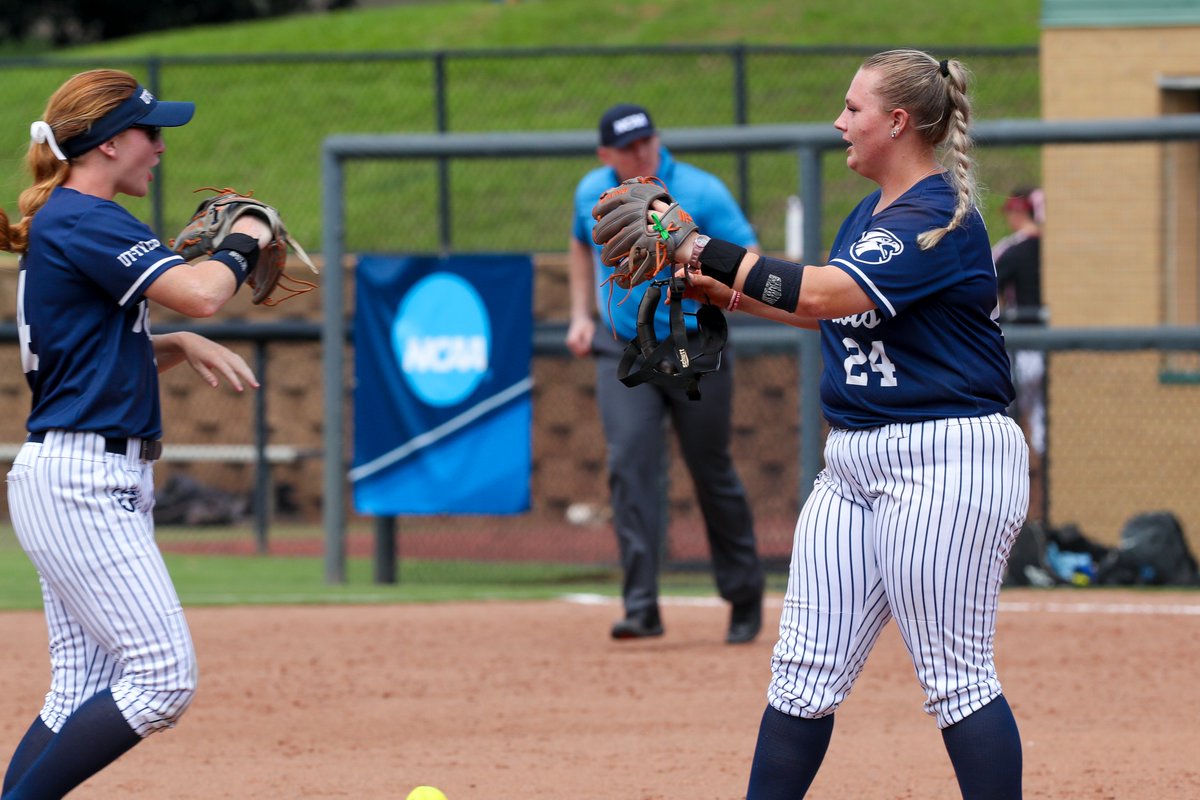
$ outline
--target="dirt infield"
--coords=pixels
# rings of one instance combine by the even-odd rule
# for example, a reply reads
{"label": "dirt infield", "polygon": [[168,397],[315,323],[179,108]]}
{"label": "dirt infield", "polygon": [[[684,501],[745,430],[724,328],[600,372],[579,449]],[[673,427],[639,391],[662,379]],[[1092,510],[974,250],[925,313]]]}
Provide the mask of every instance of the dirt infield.
{"label": "dirt infield", "polygon": [[[347,607],[203,608],[188,610],[201,664],[200,693],[178,729],[151,738],[71,796],[83,798],[402,798],[415,784],[436,784],[451,800],[507,798],[562,800],[742,798],[765,690],[773,636],[739,648],[722,644],[726,610],[715,603],[679,601],[664,607],[667,636],[649,642],[613,643],[605,637],[616,606],[566,601]],[[1001,677],[1020,724],[1024,743],[1026,798],[1142,799],[1200,797],[1200,593],[1061,590],[1004,592],[998,643]],[[957,788],[935,724],[921,712],[922,696],[893,625],[884,635],[852,696],[838,713],[834,741],[810,798],[953,798]],[[5,666],[0,676],[0,750],[7,757],[39,705],[48,671],[43,623],[39,613],[0,613]],[[774,597],[769,616],[778,617],[779,597]]]}

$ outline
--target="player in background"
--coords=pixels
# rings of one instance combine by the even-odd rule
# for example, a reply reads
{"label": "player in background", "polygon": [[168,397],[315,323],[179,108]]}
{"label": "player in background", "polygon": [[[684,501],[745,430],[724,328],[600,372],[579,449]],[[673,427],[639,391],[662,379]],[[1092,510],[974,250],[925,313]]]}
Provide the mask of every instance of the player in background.
{"label": "player in background", "polygon": [[[992,253],[996,265],[1000,302],[1000,324],[1046,325],[1049,311],[1042,303],[1041,282],[1041,232],[1045,217],[1044,192],[1039,188],[1022,187],[1013,190],[1002,206],[1003,217],[1011,232],[995,243]],[[1030,450],[1031,496],[1030,517],[1043,522],[1045,501],[1043,464],[1046,448],[1045,374],[1047,354],[1038,350],[1017,350],[1013,355],[1014,380],[1017,397],[1011,412],[1025,431]]]}
{"label": "player in background", "polygon": [[925,710],[936,718],[964,798],[1019,798],[1023,789],[1020,734],[997,677],[993,651],[999,590],[1008,554],[1028,507],[1028,451],[1021,430],[1004,412],[1015,394],[997,313],[997,287],[988,236],[975,202],[967,70],[958,60],[938,60],[918,50],[884,51],[866,60],[854,76],[835,124],[846,143],[847,167],[879,185],[842,223],[825,265],[801,265],[745,252],[741,247],[694,231],[674,255],[695,282],[690,294],[796,326],[820,329],[824,366],[821,384],[822,410],[830,425],[822,470],[797,522],[790,573],[764,712],[749,780],[748,800],[802,797],[817,774],[832,734],[834,713],[849,693],[885,623],[895,619],[925,693]]}
{"label": "player in background", "polygon": [[8,475],[8,497],[15,534],[39,573],[49,634],[52,675],[44,705],[13,753],[3,780],[4,800],[60,798],[150,734],[174,725],[193,699],[197,676],[193,644],[179,601],[153,536],[153,461],[160,455],[162,431],[157,373],[186,361],[213,388],[223,379],[238,392],[259,384],[242,358],[227,348],[190,332],[150,335],[148,300],[192,317],[210,317],[233,296],[271,234],[263,221],[247,216],[209,259],[189,265],[113,199],[118,195],[143,197],[165,147],[162,128],[186,125],[195,111],[192,103],[158,101],[127,72],[95,69],[72,76],[51,96],[41,120],[33,123],[27,161],[34,182],[19,197],[20,220],[14,224],[0,209],[0,248],[20,254],[17,307],[22,365],[33,394],[27,438]]}
{"label": "player in background", "polygon": [[[732,347],[726,349],[721,369],[706,375],[700,401],[689,400],[684,390],[646,383],[629,388],[618,380],[618,367],[626,344],[636,335],[636,315],[646,284],[627,292],[606,281],[613,271],[602,264],[592,238],[592,207],[603,189],[637,175],[654,175],[661,179],[702,225],[748,248],[758,249],[753,229],[720,179],[689,164],[676,161],[661,142],[647,109],[630,103],[610,107],[600,119],[598,156],[603,165],[586,174],[576,188],[569,254],[570,321],[565,344],[576,357],[594,357],[596,369],[596,399],[602,418],[608,454],[610,498],[623,573],[624,618],[612,625],[611,637],[622,640],[662,635],[663,628],[658,599],[663,507],[664,420],[670,419],[695,486],[712,557],[714,575],[720,596],[732,605],[726,641],[732,644],[751,642],[761,630],[764,575],[757,553],[752,513],[730,452],[734,362]],[[656,333],[661,341],[671,334],[665,305],[655,315]],[[687,316],[689,330],[694,334],[695,317]]]}

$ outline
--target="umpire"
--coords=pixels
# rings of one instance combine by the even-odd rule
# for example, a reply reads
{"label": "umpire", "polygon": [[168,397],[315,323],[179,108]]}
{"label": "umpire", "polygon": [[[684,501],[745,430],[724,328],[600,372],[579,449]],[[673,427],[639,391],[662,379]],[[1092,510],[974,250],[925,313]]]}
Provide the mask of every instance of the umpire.
{"label": "umpire", "polygon": [[[720,369],[705,376],[701,401],[688,400],[684,389],[646,383],[630,388],[618,382],[618,367],[625,344],[636,335],[636,311],[649,282],[626,292],[607,280],[613,271],[602,264],[592,238],[592,209],[602,192],[631,177],[657,176],[706,233],[758,252],[756,234],[729,191],[717,177],[673,158],[660,141],[648,111],[638,105],[621,104],[607,110],[600,120],[598,156],[603,165],[585,175],[575,190],[573,227],[569,250],[570,322],[565,345],[577,357],[594,356],[597,373],[596,393],[607,445],[610,496],[623,573],[624,618],[612,625],[611,637],[620,640],[659,636],[664,632],[658,601],[658,578],[664,526],[663,485],[664,422],[669,417],[693,481],[705,523],[718,592],[732,606],[726,641],[732,644],[751,642],[761,630],[764,574],[756,549],[752,514],[730,454],[734,360],[731,348],[726,349]],[[655,323],[659,341],[669,337],[668,307],[659,305]],[[695,336],[695,318],[687,315],[689,335]],[[684,312],[695,312],[695,302],[688,300]]]}

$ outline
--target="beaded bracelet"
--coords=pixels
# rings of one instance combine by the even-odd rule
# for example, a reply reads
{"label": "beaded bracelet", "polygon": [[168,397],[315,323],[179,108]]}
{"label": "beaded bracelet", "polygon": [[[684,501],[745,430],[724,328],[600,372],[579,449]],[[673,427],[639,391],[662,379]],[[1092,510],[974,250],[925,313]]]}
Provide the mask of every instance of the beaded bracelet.
{"label": "beaded bracelet", "polygon": [[738,308],[742,295],[741,291],[734,290],[726,306],[726,310],[732,312]]}

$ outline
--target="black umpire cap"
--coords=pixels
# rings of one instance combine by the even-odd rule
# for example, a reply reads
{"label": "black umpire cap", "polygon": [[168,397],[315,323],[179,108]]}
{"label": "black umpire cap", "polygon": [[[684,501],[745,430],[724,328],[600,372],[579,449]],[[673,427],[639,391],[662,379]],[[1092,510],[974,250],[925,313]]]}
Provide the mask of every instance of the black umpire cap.
{"label": "black umpire cap", "polygon": [[620,148],[639,140],[654,135],[656,131],[652,120],[645,108],[634,104],[619,104],[606,111],[599,122],[600,145],[607,147]]}

